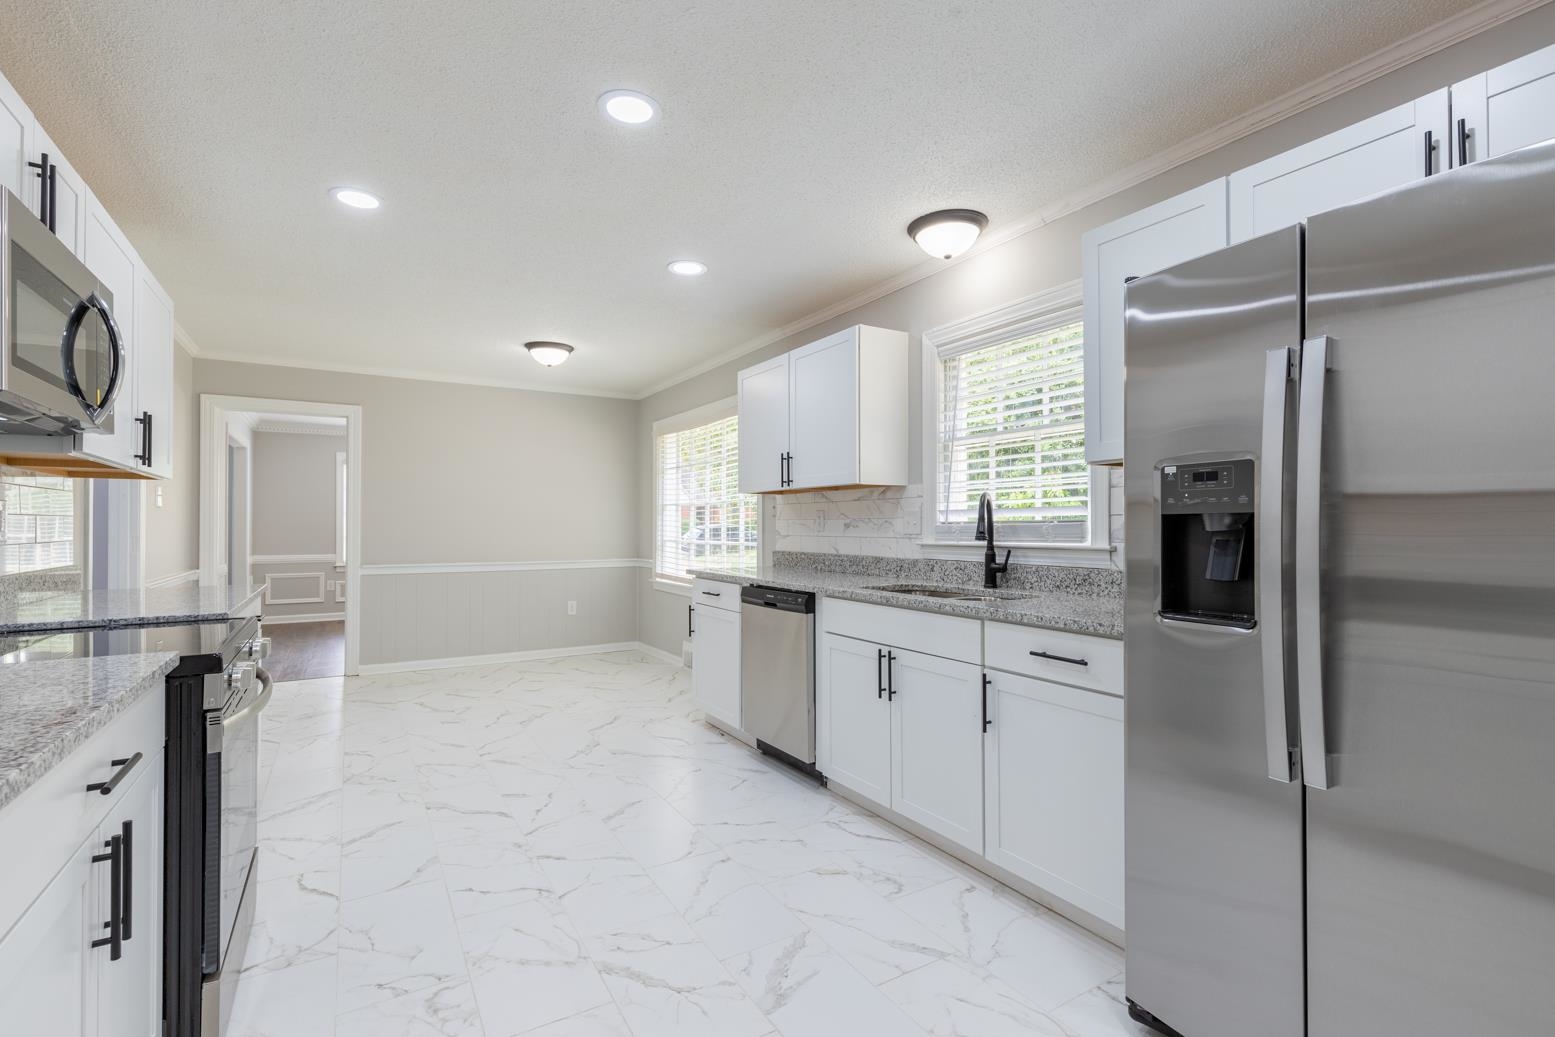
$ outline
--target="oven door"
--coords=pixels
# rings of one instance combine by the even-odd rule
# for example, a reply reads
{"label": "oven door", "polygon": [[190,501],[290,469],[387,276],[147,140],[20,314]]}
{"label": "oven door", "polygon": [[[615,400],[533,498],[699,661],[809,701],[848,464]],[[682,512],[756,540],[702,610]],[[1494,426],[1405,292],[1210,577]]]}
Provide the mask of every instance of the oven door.
{"label": "oven door", "polygon": [[0,256],[3,293],[4,378],[0,385],[9,401],[30,412],[58,420],[61,429],[80,429],[113,432],[113,405],[125,375],[123,340],[113,316],[113,294],[13,195],[4,192],[4,249]]}
{"label": "oven door", "polygon": [[218,838],[206,841],[206,938],[202,964],[207,975],[227,969],[229,954],[235,950],[241,956],[247,934],[239,924],[245,895],[252,895],[252,869],[257,841],[259,750],[259,715],[270,699],[273,686],[267,673],[251,662],[234,666],[232,681],[235,688],[217,717],[212,717],[207,763],[206,810],[207,832],[214,828]]}

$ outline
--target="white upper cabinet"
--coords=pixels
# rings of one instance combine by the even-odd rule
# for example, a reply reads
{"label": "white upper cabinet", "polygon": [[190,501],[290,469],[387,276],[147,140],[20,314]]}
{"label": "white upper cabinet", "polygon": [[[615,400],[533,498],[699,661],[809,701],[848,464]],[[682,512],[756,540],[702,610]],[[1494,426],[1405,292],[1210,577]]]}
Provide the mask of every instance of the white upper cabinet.
{"label": "white upper cabinet", "polygon": [[159,477],[166,478],[173,474],[172,447],[174,433],[174,384],[175,336],[173,304],[145,264],[138,264],[136,271],[136,295],[134,301],[135,339],[135,413],[121,410],[119,414],[136,419],[134,433],[139,443],[137,460]]}
{"label": "white upper cabinet", "polygon": [[790,410],[789,392],[790,374],[790,354],[784,354],[740,372],[737,377],[738,435],[740,457],[739,480],[741,493],[758,493],[778,490],[786,484]]}
{"label": "white upper cabinet", "polygon": [[1229,178],[1229,239],[1234,243],[1289,226],[1314,215],[1449,169],[1449,91],[1444,88],[1232,174]]}
{"label": "white upper cabinet", "polygon": [[1226,246],[1227,242],[1226,180],[1222,178],[1085,233],[1081,243],[1084,278],[1086,460],[1091,463],[1117,463],[1123,459],[1124,421],[1124,290],[1127,282]]}
{"label": "white upper cabinet", "polygon": [[89,194],[86,207],[82,260],[112,295],[112,312],[124,345],[124,363],[118,395],[114,405],[114,424],[112,433],[88,433],[83,436],[83,451],[125,467],[139,466],[135,455],[141,451],[141,425],[133,419],[140,415],[137,396],[137,369],[135,307],[138,258],[132,246],[94,196]]}
{"label": "white upper cabinet", "polygon": [[738,380],[741,491],[755,493],[860,485],[904,485],[907,480],[908,448],[907,407],[908,342],[906,333],[857,325],[740,372]]}
{"label": "white upper cabinet", "polygon": [[1451,94],[1453,129],[1452,164],[1456,166],[1496,156],[1555,137],[1555,45],[1454,85]]}
{"label": "white upper cabinet", "polygon": [[31,111],[8,83],[0,78],[0,185],[25,201],[29,198],[30,182],[35,179],[35,171],[28,166],[34,155],[33,135],[36,127]]}

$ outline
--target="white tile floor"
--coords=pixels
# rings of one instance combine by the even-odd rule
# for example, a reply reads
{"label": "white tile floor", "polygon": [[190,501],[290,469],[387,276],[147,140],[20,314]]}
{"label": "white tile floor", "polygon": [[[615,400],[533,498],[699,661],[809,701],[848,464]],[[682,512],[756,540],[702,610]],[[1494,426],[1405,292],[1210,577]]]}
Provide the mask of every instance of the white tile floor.
{"label": "white tile floor", "polygon": [[1120,951],[704,725],[691,703],[685,670],[629,652],[490,667],[281,684],[265,717],[260,901],[232,1022],[237,1037],[516,1037],[679,1037],[1009,1035],[1140,1037],[1123,1008]]}

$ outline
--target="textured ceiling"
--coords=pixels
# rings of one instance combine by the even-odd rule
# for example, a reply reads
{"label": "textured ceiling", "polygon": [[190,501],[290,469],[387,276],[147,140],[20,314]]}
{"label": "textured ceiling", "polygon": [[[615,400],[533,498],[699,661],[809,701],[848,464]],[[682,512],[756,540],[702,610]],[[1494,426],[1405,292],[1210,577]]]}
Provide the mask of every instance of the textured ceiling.
{"label": "textured ceiling", "polygon": [[[903,231],[910,218],[937,207],[972,206],[989,212],[994,228],[1472,5],[1462,0],[765,0],[555,0],[270,0],[13,0],[0,6],[0,66],[174,295],[180,324],[208,352],[629,394],[913,267],[924,259]],[[597,114],[597,95],[616,87],[640,89],[660,101],[662,117],[646,127],[619,127]],[[565,367],[544,371],[522,352],[523,340],[555,338],[579,347]],[[340,184],[368,187],[386,202],[376,214],[344,210],[325,193]],[[698,281],[668,275],[664,263],[688,255],[712,268]]]}

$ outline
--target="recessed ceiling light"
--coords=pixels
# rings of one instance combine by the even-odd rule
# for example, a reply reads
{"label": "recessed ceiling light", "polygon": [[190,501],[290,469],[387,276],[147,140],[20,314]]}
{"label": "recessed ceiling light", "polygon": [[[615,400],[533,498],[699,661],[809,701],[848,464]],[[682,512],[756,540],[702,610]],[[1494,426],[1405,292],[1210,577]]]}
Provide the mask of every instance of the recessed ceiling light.
{"label": "recessed ceiling light", "polygon": [[937,258],[951,259],[971,248],[988,223],[986,214],[971,209],[947,209],[927,214],[912,221],[908,228],[908,233],[926,253]]}
{"label": "recessed ceiling light", "polygon": [[612,90],[602,95],[599,99],[600,106],[607,116],[621,123],[637,125],[651,121],[658,113],[658,105],[653,99],[639,92],[627,90]]}
{"label": "recessed ceiling light", "polygon": [[525,343],[525,348],[536,361],[547,367],[555,367],[566,361],[573,351],[573,347],[567,344],[553,341],[533,341]]}
{"label": "recessed ceiling light", "polygon": [[667,267],[670,272],[683,277],[695,277],[706,273],[707,269],[706,265],[696,260],[683,259],[670,262]]}
{"label": "recessed ceiling light", "polygon": [[380,199],[373,195],[360,189],[344,187],[336,187],[330,193],[335,199],[343,204],[356,209],[370,210],[379,208],[381,204]]}

